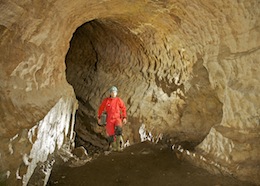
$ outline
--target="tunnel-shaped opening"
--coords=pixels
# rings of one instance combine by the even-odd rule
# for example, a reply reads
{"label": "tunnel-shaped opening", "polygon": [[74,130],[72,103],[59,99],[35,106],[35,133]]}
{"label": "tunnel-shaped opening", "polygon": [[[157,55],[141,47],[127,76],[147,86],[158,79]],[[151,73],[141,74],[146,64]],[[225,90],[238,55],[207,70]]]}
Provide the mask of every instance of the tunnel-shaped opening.
{"label": "tunnel-shaped opening", "polygon": [[[91,152],[103,149],[108,145],[106,138],[105,129],[97,125],[97,110],[102,100],[109,95],[108,89],[114,85],[118,87],[119,91],[118,96],[122,98],[127,107],[128,119],[128,125],[124,126],[124,140],[129,140],[131,144],[141,141],[140,128],[146,131],[152,140],[156,141],[162,136],[173,139],[179,143],[187,142],[191,144],[195,145],[202,141],[208,133],[211,127],[217,123],[220,123],[222,116],[222,105],[215,94],[211,89],[209,83],[207,70],[203,66],[203,60],[198,54],[193,66],[189,66],[191,61],[185,61],[183,49],[167,50],[173,43],[167,42],[165,34],[159,35],[154,28],[147,28],[142,35],[138,35],[135,31],[131,30],[128,24],[119,20],[105,19],[100,19],[85,23],[76,30],[70,43],[70,47],[66,57],[66,74],[67,80],[73,87],[77,98],[79,102],[79,108],[77,112],[75,128],[76,134],[76,146],[82,145]],[[187,91],[186,82],[193,84]],[[188,69],[192,67],[193,71]],[[205,101],[209,104],[205,105]]]}
{"label": "tunnel-shaped opening", "polygon": [[[76,30],[70,44],[70,48],[66,57],[66,72],[68,82],[73,86],[77,98],[79,102],[79,107],[76,118],[75,130],[77,135],[76,138],[76,146],[84,145],[91,153],[104,148],[108,145],[106,138],[105,128],[97,125],[97,109],[102,100],[109,95],[109,88],[113,85],[117,86],[119,90],[118,96],[121,97],[127,106],[131,108],[131,93],[135,91],[136,86],[146,80],[142,76],[141,65],[142,57],[140,48],[140,44],[137,38],[119,24],[113,21],[107,20],[94,20],[84,24]],[[138,129],[136,133],[132,133],[132,129],[136,126],[127,126],[125,129],[125,138],[129,139],[133,142],[139,140]],[[130,121],[133,117],[129,117]]]}

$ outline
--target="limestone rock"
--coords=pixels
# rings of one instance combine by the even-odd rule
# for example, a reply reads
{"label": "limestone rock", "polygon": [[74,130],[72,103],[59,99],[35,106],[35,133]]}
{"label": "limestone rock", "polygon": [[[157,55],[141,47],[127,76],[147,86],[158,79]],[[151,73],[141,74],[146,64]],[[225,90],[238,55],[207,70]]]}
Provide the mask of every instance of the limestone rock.
{"label": "limestone rock", "polygon": [[[233,1],[201,1],[191,2],[187,0],[153,1],[129,1],[113,0],[109,1],[85,0],[22,1],[10,0],[0,2],[0,135],[0,169],[1,179],[17,185],[26,185],[33,174],[38,174],[33,170],[40,170],[35,166],[39,161],[46,165],[52,160],[47,157],[63,148],[65,144],[73,143],[73,130],[83,142],[101,148],[106,145],[105,134],[96,130],[96,113],[101,100],[108,95],[107,91],[110,86],[115,85],[119,88],[119,95],[127,105],[128,124],[125,128],[124,139],[134,143],[140,141],[139,128],[144,124],[151,137],[164,136],[175,141],[190,141],[198,144],[197,151],[215,160],[220,164],[225,164],[230,171],[240,179],[247,180],[260,184],[259,175],[259,165],[260,103],[260,74],[259,70],[260,42],[259,26],[260,4],[258,0]],[[75,95],[79,103],[74,129],[74,118],[77,106]],[[47,171],[42,183],[46,183],[49,172]],[[45,140],[49,142],[47,146],[43,145]]]}

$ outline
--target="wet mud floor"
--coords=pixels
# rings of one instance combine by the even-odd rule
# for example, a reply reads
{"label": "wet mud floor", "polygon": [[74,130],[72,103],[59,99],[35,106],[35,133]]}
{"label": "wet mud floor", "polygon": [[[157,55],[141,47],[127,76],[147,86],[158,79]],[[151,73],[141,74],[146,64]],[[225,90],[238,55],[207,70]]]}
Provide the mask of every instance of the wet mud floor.
{"label": "wet mud floor", "polygon": [[221,175],[212,175],[205,170],[194,166],[187,162],[179,160],[171,149],[163,147],[160,145],[154,145],[148,142],[145,142],[125,148],[123,152],[112,152],[107,155],[103,154],[91,161],[80,167],[70,167],[66,166],[54,167],[47,186],[192,186],[249,186],[253,184],[240,181],[233,178]]}

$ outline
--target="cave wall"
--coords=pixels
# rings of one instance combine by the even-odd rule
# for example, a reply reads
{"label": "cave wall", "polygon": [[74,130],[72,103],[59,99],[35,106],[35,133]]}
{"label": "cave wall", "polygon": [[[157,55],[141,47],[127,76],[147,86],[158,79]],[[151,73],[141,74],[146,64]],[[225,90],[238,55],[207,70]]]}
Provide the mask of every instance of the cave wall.
{"label": "cave wall", "polygon": [[[60,21],[55,9],[51,4],[38,1],[31,2],[29,1],[7,1],[1,3],[1,27],[1,39],[0,86],[1,95],[0,102],[1,118],[0,123],[1,129],[0,156],[1,154],[0,166],[1,182],[7,179],[7,185],[26,185],[37,166],[46,171],[42,173],[40,182],[42,186],[51,170],[47,168],[52,162],[49,155],[53,153],[55,149],[59,149],[67,140],[70,144],[72,127],[70,117],[73,121],[71,114],[75,113],[77,105],[73,89],[67,82],[65,78],[65,68],[64,59],[69,46],[64,37],[69,39],[70,34],[66,33],[62,34],[60,30],[64,24]],[[54,36],[61,34],[61,37]]]}
{"label": "cave wall", "polygon": [[[258,0],[238,1],[216,1],[212,2],[202,1],[140,1],[136,2],[128,1],[61,1],[55,0],[46,2],[38,1],[13,1],[1,2],[0,27],[1,38],[0,53],[1,118],[0,123],[1,145],[1,179],[16,184],[27,184],[38,162],[51,161],[50,155],[67,143],[73,143],[72,133],[74,124],[73,116],[77,107],[74,91],[79,102],[76,130],[80,130],[82,125],[88,129],[82,131],[90,141],[101,147],[105,143],[104,139],[96,134],[94,127],[97,107],[111,85],[117,85],[120,91],[119,95],[127,104],[129,119],[125,134],[134,142],[138,141],[138,130],[142,123],[155,137],[162,133],[173,140],[202,142],[196,147],[197,152],[205,155],[223,165],[234,175],[240,179],[259,183],[259,141],[259,124],[260,116],[259,87],[260,73],[257,67],[259,62],[259,22],[260,6]],[[41,145],[40,141],[50,141],[51,146]],[[41,126],[47,127],[49,130],[41,130]],[[48,180],[48,172],[43,178]],[[62,107],[65,112],[59,112]],[[46,155],[37,158],[42,153]]]}

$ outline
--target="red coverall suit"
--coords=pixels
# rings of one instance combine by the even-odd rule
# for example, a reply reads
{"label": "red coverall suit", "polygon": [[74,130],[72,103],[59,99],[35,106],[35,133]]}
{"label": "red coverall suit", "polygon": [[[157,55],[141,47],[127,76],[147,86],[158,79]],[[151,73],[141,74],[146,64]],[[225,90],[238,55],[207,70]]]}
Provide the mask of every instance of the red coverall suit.
{"label": "red coverall suit", "polygon": [[126,108],[124,102],[118,97],[113,98],[111,97],[107,97],[109,98],[105,98],[101,104],[98,111],[98,117],[99,119],[103,111],[106,111],[107,113],[107,118],[106,123],[107,121],[106,127],[106,131],[108,136],[114,136],[115,134],[115,127],[117,126],[122,127],[122,119],[127,117],[126,114]]}

